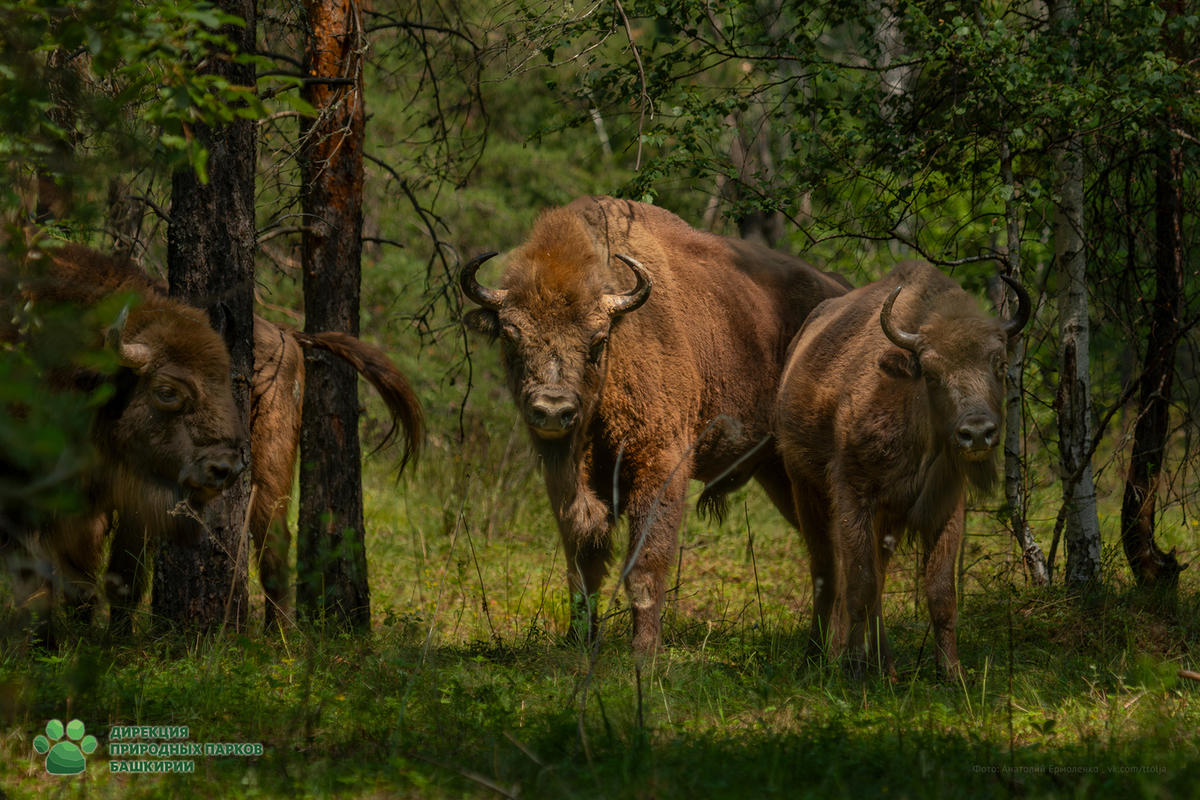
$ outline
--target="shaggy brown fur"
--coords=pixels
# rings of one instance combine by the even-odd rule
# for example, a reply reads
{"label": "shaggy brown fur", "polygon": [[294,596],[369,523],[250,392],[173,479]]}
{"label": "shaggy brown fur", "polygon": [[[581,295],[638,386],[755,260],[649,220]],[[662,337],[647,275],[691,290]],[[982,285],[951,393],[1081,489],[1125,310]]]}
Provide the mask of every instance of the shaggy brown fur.
{"label": "shaggy brown fur", "polygon": [[[545,482],[564,545],[575,631],[586,625],[593,636],[597,625],[595,599],[609,566],[612,528],[621,512],[630,518],[629,564],[626,585],[633,613],[634,648],[642,653],[658,646],[666,574],[672,562],[689,479],[707,481],[706,500],[718,506],[720,494],[755,476],[788,519],[794,518],[786,479],[769,440],[776,383],[787,345],[810,310],[823,300],[844,293],[847,284],[792,257],[750,243],[697,231],[669,212],[653,206],[605,197],[586,197],[540,215],[527,241],[511,252],[498,290],[481,289],[475,282],[476,262],[463,270],[462,283],[469,297],[484,307],[465,315],[467,325],[501,339],[508,383],[544,464]],[[651,288],[641,308],[611,310],[641,295],[633,280]],[[639,262],[643,275],[617,258],[620,254]]]}
{"label": "shaggy brown fur", "polygon": [[[119,330],[110,333],[110,342],[119,356],[121,367],[109,380],[115,392],[96,413],[90,428],[96,461],[81,477],[81,491],[88,510],[9,538],[4,555],[12,574],[17,603],[39,617],[44,636],[49,634],[49,611],[58,592],[64,593],[71,607],[92,606],[104,534],[117,508],[124,530],[169,526],[168,512],[182,500],[199,509],[222,490],[245,466],[245,435],[232,394],[228,352],[203,312],[158,295],[128,262],[70,245],[54,253],[40,277],[29,280],[27,295],[43,303],[70,303],[84,307],[120,290],[137,297]],[[89,383],[87,375],[74,375],[75,382]],[[138,559],[141,553],[116,558]]]}
{"label": "shaggy brown fur", "polygon": [[[958,284],[930,265],[916,262],[900,265],[886,278],[824,303],[814,311],[791,347],[778,394],[778,446],[792,483],[795,506],[809,550],[814,592],[811,646],[824,649],[831,631],[845,639],[848,671],[861,674],[871,651],[889,673],[894,671],[881,616],[881,598],[888,560],[906,529],[920,534],[925,561],[924,580],[940,666],[947,674],[958,674],[955,629],[957,615],[954,566],[963,530],[963,498],[968,485],[986,492],[995,480],[995,444],[999,441],[1007,338],[1015,324],[985,316]],[[893,345],[881,326],[881,312],[890,293],[902,285],[890,315],[894,327],[917,334],[913,352]],[[849,619],[833,621],[834,606]]]}
{"label": "shaggy brown fur", "polygon": [[[330,332],[306,334],[255,317],[255,359],[250,426],[253,501],[249,525],[265,594],[267,622],[289,619],[291,606],[288,573],[290,538],[287,517],[299,440],[304,374],[302,347],[323,349],[347,361],[374,386],[386,402],[393,424],[381,447],[399,431],[404,437],[400,469],[419,453],[423,424],[420,405],[408,382],[383,352],[346,334]],[[104,518],[42,549],[41,557],[80,586],[94,586],[98,573],[103,533],[110,528],[109,510],[119,511],[105,582],[116,623],[125,626],[144,589],[146,561],[160,537],[176,535],[177,524],[166,513],[174,504],[171,495],[153,490],[140,469],[117,470],[111,493],[95,497],[92,507]],[[202,329],[194,335],[195,347],[222,361],[226,386],[229,380],[228,354],[223,341],[211,329],[204,313],[165,298],[165,288],[130,263],[72,244],[55,251],[54,285],[75,287],[58,293],[60,298],[86,304],[118,291],[134,291],[142,297],[142,309],[166,305],[179,308]],[[153,456],[156,447],[143,440],[135,445],[139,455]],[[105,454],[120,446],[103,438],[97,441]]]}

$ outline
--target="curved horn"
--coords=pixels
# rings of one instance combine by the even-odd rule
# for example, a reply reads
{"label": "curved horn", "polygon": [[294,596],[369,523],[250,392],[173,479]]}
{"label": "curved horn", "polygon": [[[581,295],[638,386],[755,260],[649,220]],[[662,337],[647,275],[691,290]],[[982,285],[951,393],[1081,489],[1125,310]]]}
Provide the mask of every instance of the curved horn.
{"label": "curved horn", "polygon": [[893,304],[904,285],[900,285],[893,290],[884,303],[880,315],[880,324],[885,335],[892,343],[901,348],[916,353],[922,338],[918,334],[911,333],[895,328],[892,322],[891,315]]}
{"label": "curved horn", "polygon": [[1032,305],[1027,292],[1018,281],[1005,275],[999,276],[1011,287],[1018,297],[1018,308],[1013,317],[1004,324],[1004,330],[1009,338],[1016,336],[1028,322],[1031,315]]}
{"label": "curved horn", "polygon": [[122,309],[114,323],[107,330],[105,335],[106,345],[117,353],[120,364],[139,372],[148,365],[152,357],[152,352],[148,345],[123,341],[124,330],[132,304],[128,302]]}
{"label": "curved horn", "polygon": [[648,272],[637,260],[622,254],[614,254],[614,257],[625,263],[634,273],[637,279],[637,285],[628,292],[620,294],[609,294],[604,296],[603,301],[610,315],[615,316],[633,311],[642,305],[648,300],[652,287],[652,281]]}
{"label": "curved horn", "polygon": [[470,299],[481,306],[495,310],[500,308],[507,294],[507,290],[490,289],[483,286],[476,280],[476,272],[483,263],[498,254],[494,251],[482,254],[470,260],[462,269],[459,276],[460,287],[465,295]]}

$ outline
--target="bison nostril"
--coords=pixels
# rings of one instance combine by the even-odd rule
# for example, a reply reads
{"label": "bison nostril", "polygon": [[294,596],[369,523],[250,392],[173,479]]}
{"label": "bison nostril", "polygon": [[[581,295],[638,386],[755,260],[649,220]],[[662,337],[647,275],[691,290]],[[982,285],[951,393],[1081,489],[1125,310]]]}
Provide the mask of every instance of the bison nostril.
{"label": "bison nostril", "polygon": [[578,406],[573,398],[548,394],[531,400],[527,408],[526,421],[530,426],[543,431],[566,431],[574,426],[578,418]]}
{"label": "bison nostril", "polygon": [[974,420],[960,425],[956,433],[958,444],[963,449],[984,449],[994,447],[997,441],[998,425],[988,420]]}
{"label": "bison nostril", "polygon": [[210,461],[205,467],[204,476],[206,485],[215,488],[225,486],[242,471],[243,466],[240,460],[228,459]]}

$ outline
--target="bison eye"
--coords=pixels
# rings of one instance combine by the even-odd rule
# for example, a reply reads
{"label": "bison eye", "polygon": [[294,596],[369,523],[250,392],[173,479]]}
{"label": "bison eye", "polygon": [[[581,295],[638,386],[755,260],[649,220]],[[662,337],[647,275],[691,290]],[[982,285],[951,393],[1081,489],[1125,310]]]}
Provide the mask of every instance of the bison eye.
{"label": "bison eye", "polygon": [[589,354],[589,361],[594,364],[598,364],[603,355],[607,342],[607,334],[603,333],[598,333],[593,339],[590,345]]}
{"label": "bison eye", "polygon": [[152,400],[155,406],[161,410],[166,411],[177,411],[181,409],[184,403],[185,398],[181,391],[173,385],[167,383],[163,383],[154,387],[152,391]]}
{"label": "bison eye", "polygon": [[502,337],[513,344],[520,342],[521,337],[519,329],[514,325],[510,323],[505,323],[501,325],[500,332]]}

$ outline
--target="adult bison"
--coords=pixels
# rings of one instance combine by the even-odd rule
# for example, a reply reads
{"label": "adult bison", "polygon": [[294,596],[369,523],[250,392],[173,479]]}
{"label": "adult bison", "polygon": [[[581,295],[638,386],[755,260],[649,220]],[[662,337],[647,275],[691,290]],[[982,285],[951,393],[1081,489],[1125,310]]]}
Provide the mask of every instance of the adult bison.
{"label": "adult bison", "polygon": [[847,671],[861,675],[871,653],[889,674],[895,673],[881,617],[882,590],[888,560],[906,529],[921,535],[926,596],[934,630],[939,665],[947,675],[957,675],[955,561],[963,532],[964,494],[969,486],[984,492],[995,482],[995,448],[999,441],[1007,340],[1021,329],[1031,313],[1027,293],[1010,279],[1020,301],[1017,313],[1008,322],[988,317],[959,285],[931,265],[913,262],[900,265],[887,277],[823,304],[813,312],[791,348],[779,389],[777,435],[809,553],[814,595],[811,643],[815,649],[826,645],[836,599],[848,618],[832,629],[845,637]]}
{"label": "adult bison", "polygon": [[[266,598],[266,621],[290,615],[287,555],[291,543],[286,521],[299,440],[304,363],[301,347],[323,349],[347,361],[377,389],[389,409],[394,424],[384,443],[400,430],[405,438],[401,467],[418,452],[423,419],[420,406],[406,379],[382,352],[344,333],[300,333],[255,317],[255,357],[250,424],[252,495],[249,526]],[[99,461],[87,488],[87,513],[58,523],[38,555],[75,588],[68,598],[86,604],[85,596],[99,576],[103,534],[113,533],[110,558],[104,577],[115,629],[128,629],[130,616],[144,590],[146,555],[163,536],[178,536],[183,528],[179,518],[169,514],[177,499],[154,473],[138,466],[137,458],[177,458],[176,439],[159,434],[156,427],[175,418],[136,418],[119,395],[98,414],[92,429]],[[202,312],[164,297],[163,288],[125,259],[105,255],[72,244],[54,251],[50,295],[86,305],[115,292],[132,292],[140,299],[129,319],[162,317],[162,308],[171,309],[171,316],[194,322],[162,346],[159,359],[169,371],[187,371],[173,363],[178,354],[194,352],[214,361],[213,371],[224,370],[222,408],[233,408],[227,349]],[[113,382],[152,392],[153,383],[124,364]],[[208,406],[197,398],[182,406],[189,416]],[[223,487],[224,483],[205,496],[191,495],[197,508]],[[244,451],[244,434],[239,430],[239,454]],[[104,491],[96,491],[90,483],[101,481]],[[114,440],[112,430],[127,432]]]}
{"label": "adult bison", "polygon": [[[183,501],[198,509],[222,491],[245,468],[245,433],[233,399],[228,351],[203,312],[150,292],[141,292],[124,279],[121,262],[75,246],[58,250],[51,259],[41,259],[50,269],[26,279],[27,295],[43,304],[66,303],[84,307],[120,290],[130,291],[138,297],[108,334],[108,342],[120,366],[108,379],[112,394],[95,412],[90,426],[93,458],[78,479],[79,494],[86,507],[82,512],[29,522],[33,527],[9,531],[3,537],[3,554],[12,575],[16,601],[39,619],[43,634],[48,634],[49,611],[58,592],[65,595],[71,607],[92,605],[104,534],[112,509],[119,509],[123,524],[165,525],[169,511]],[[67,390],[96,388],[100,377],[84,368],[55,374],[54,381]],[[89,266],[94,278],[84,282],[75,266]]]}
{"label": "adult bison", "polygon": [[689,478],[707,482],[703,501],[719,506],[720,494],[754,476],[788,519],[793,519],[788,487],[770,440],[775,388],[788,342],[812,307],[847,290],[842,281],[786,255],[746,242],[697,231],[669,212],[653,206],[605,197],[586,197],[541,214],[526,241],[510,253],[498,288],[484,288],[475,277],[480,264],[493,254],[477,257],[464,266],[459,279],[465,295],[482,307],[465,315],[467,326],[501,339],[507,382],[543,463],[545,482],[564,546],[575,631],[585,623],[594,637],[597,624],[595,597],[607,571],[616,516],[628,514],[630,529],[626,585],[633,614],[633,646],[640,653],[658,646],[666,575],[674,554]]}

